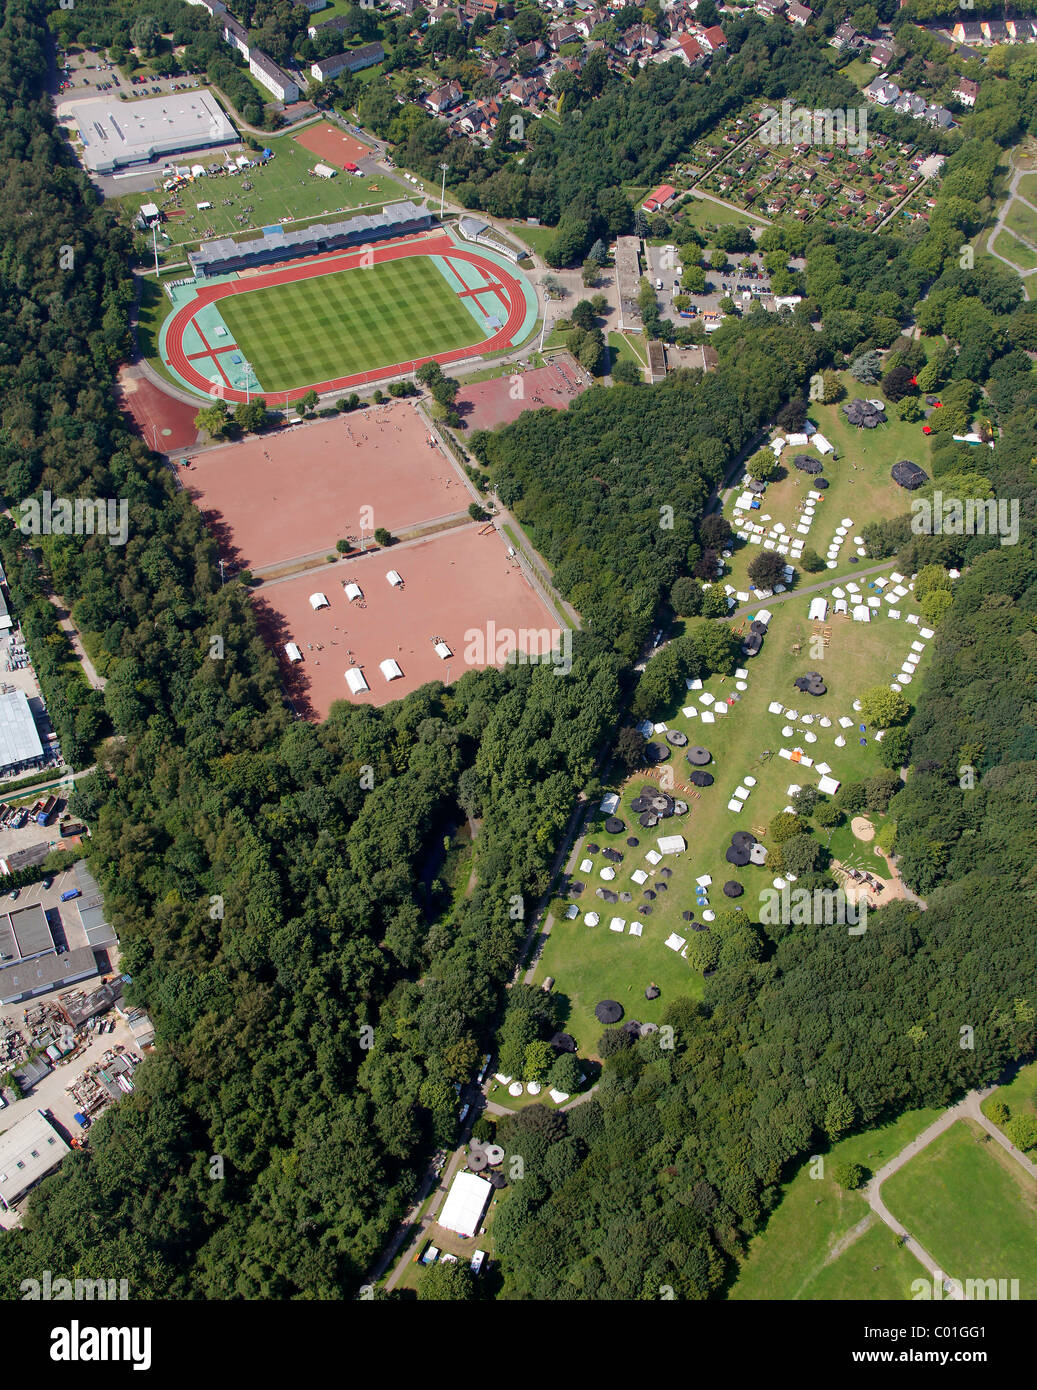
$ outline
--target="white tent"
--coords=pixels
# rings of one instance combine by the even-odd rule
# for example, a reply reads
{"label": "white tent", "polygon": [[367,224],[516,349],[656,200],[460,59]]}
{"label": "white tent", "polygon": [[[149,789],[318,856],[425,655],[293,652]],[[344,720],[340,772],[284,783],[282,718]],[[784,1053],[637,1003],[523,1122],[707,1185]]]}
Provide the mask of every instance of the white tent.
{"label": "white tent", "polygon": [[770,622],[772,615],[770,611],[764,608],[757,611],[757,612],[754,616],[754,621],[762,622],[765,626]]}
{"label": "white tent", "polygon": [[359,585],[354,581],[350,581],[343,585],[345,596],[350,602],[363,598],[363,592]]}
{"label": "white tent", "polygon": [[811,440],[812,445],[816,450],[824,456],[833,451],[833,446],[822,434],[815,432]]}
{"label": "white tent", "polygon": [[822,793],[833,794],[838,791],[840,785],[839,781],[827,775],[823,775],[819,781],[818,788]]}
{"label": "white tent", "polygon": [[389,583],[394,587],[400,587],[404,584],[402,578],[398,572],[394,570],[391,570],[386,573],[386,577]]}
{"label": "white tent", "polygon": [[393,659],[385,659],[378,664],[386,682],[402,677],[403,673],[398,663]]}
{"label": "white tent", "polygon": [[866,604],[855,604],[852,614],[853,621],[870,622],[871,611]]}
{"label": "white tent", "polygon": [[365,692],[369,690],[369,686],[365,678],[359,668],[350,668],[345,673],[345,679],[350,690],[354,695]]}
{"label": "white tent", "polygon": [[303,656],[297,644],[293,642],[288,642],[284,648],[285,652],[290,662],[295,663],[303,660]]}
{"label": "white tent", "polygon": [[455,1232],[463,1238],[473,1238],[478,1232],[494,1189],[487,1180],[472,1172],[462,1170],[456,1176],[436,1223],[441,1227]]}
{"label": "white tent", "polygon": [[811,620],[825,620],[827,613],[827,600],[822,596],[816,596],[811,600],[809,609],[808,618]]}
{"label": "white tent", "polygon": [[316,611],[326,607],[330,607],[330,603],[325,593],[317,591],[309,596],[309,601],[313,610]]}
{"label": "white tent", "polygon": [[660,836],[657,841],[659,847],[659,851],[663,854],[678,853],[685,851],[687,847],[684,837],[678,835]]}
{"label": "white tent", "polygon": [[452,652],[448,645],[442,641],[436,642],[434,648],[437,654],[441,659],[446,660],[452,656]]}

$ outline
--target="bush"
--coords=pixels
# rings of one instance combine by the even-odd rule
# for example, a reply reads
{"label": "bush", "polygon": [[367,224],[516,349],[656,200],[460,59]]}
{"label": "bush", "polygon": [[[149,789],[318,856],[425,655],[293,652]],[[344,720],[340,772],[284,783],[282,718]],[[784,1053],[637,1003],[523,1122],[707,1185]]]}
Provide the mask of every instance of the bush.
{"label": "bush", "polygon": [[855,1191],[863,1185],[868,1176],[867,1170],[860,1164],[853,1162],[847,1163],[835,1163],[829,1172],[833,1180],[846,1191]]}
{"label": "bush", "polygon": [[773,818],[769,825],[768,832],[771,839],[775,844],[780,844],[805,830],[805,825],[801,818],[794,813],[782,812]]}
{"label": "bush", "polygon": [[806,549],[801,558],[801,564],[803,569],[809,573],[816,573],[826,569],[826,562],[814,549]]}

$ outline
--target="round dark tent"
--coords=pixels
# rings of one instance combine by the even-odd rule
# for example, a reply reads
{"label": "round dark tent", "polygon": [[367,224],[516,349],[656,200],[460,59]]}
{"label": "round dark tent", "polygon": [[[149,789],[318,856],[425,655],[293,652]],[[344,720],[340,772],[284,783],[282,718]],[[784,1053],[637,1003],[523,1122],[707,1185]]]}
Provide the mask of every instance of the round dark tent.
{"label": "round dark tent", "polygon": [[667,879],[671,878],[673,874],[673,870],[668,867],[664,867],[659,870],[660,876]]}
{"label": "round dark tent", "polygon": [[611,904],[616,904],[618,901],[618,894],[614,890],[604,889],[602,891],[602,896],[605,901]]}
{"label": "round dark tent", "polygon": [[653,743],[646,744],[645,751],[646,760],[650,763],[659,763],[668,759],[670,755],[670,751],[668,747],[662,744]]}
{"label": "round dark tent", "polygon": [[685,910],[682,914],[682,919],[687,922],[691,922],[694,921],[694,914],[689,910]]}
{"label": "round dark tent", "polygon": [[626,828],[625,823],[617,817],[609,817],[605,822],[605,829],[608,834],[621,834]]}
{"label": "round dark tent", "polygon": [[723,886],[723,891],[724,895],[730,898],[736,898],[741,896],[744,891],[742,885],[735,881],[729,879]]}
{"label": "round dark tent", "polygon": [[640,795],[631,801],[631,808],[636,814],[648,809],[649,804],[648,800],[644,795]]}
{"label": "round dark tent", "polygon": [[654,828],[658,823],[658,817],[652,811],[644,811],[638,818],[638,822],[641,827],[647,829]]}
{"label": "round dark tent", "polygon": [[696,921],[692,923],[692,930],[697,932],[708,931],[708,924]]}
{"label": "round dark tent", "polygon": [[742,830],[734,832],[731,837],[731,842],[733,846],[749,849],[756,843],[756,837],[750,832]]}
{"label": "round dark tent", "polygon": [[750,861],[750,852],[747,848],[737,847],[732,845],[726,852],[725,857],[728,862],[737,867],[744,867],[748,865]]}
{"label": "round dark tent", "polygon": [[640,1036],[641,1023],[632,1019],[623,1024],[623,1031],[633,1036]]}
{"label": "round dark tent", "polygon": [[665,882],[658,882],[657,884],[656,893],[661,892],[668,891],[668,887],[669,885]]}
{"label": "round dark tent", "polygon": [[705,766],[711,762],[711,755],[708,750],[700,746],[691,746],[686,753],[686,758],[688,762],[694,766]]}
{"label": "round dark tent", "polygon": [[795,680],[793,685],[803,693],[816,697],[826,694],[827,688],[819,672],[809,671]]}
{"label": "round dark tent", "polygon": [[750,624],[749,631],[751,635],[762,637],[766,636],[767,628],[767,624],[754,619]]}
{"label": "round dark tent", "polygon": [[765,493],[767,485],[764,481],[754,479],[748,483],[747,490],[754,495],[761,495]]}
{"label": "round dark tent", "polygon": [[822,472],[823,466],[821,461],[806,455],[796,455],[794,459],[794,464],[795,468],[808,474],[816,474]]}
{"label": "round dark tent", "polygon": [[755,634],[751,634],[746,640],[742,648],[743,655],[752,656],[758,653],[762,647],[763,640],[762,636]]}
{"label": "round dark tent", "polygon": [[668,730],[665,735],[666,741],[673,746],[678,747],[683,747],[689,742],[686,734],[677,730]]}
{"label": "round dark tent", "polygon": [[500,1171],[493,1171],[488,1175],[488,1179],[492,1187],[499,1190],[505,1188],[507,1184],[505,1177]]}
{"label": "round dark tent", "polygon": [[697,770],[690,774],[690,781],[695,785],[699,787],[707,787],[713,784],[714,780],[713,776],[705,771]]}
{"label": "round dark tent", "polygon": [[928,476],[920,466],[910,460],[901,460],[894,465],[891,471],[892,478],[900,487],[913,491],[928,481]]}
{"label": "round dark tent", "polygon": [[470,1150],[467,1156],[467,1165],[470,1170],[474,1172],[480,1172],[489,1166],[487,1156],[485,1152],[481,1147],[477,1147],[473,1145]]}
{"label": "round dark tent", "polygon": [[655,890],[649,889],[645,889],[643,895],[644,899],[653,900],[657,897]]}
{"label": "round dark tent", "polygon": [[652,797],[650,809],[656,814],[662,817],[673,815],[674,805],[673,799],[661,792]]}
{"label": "round dark tent", "polygon": [[829,480],[820,476],[818,476],[813,479],[813,483],[815,488],[823,490],[828,488],[830,484]]}
{"label": "round dark tent", "polygon": [[651,1000],[659,997],[661,992],[658,986],[652,983],[645,989],[645,998]]}
{"label": "round dark tent", "polygon": [[550,1044],[556,1051],[574,1053],[576,1052],[576,1043],[574,1038],[570,1035],[564,1032],[557,1032],[550,1038]]}
{"label": "round dark tent", "polygon": [[636,906],[636,911],[642,915],[651,915],[653,908],[648,904],[643,903]]}
{"label": "round dark tent", "polygon": [[627,838],[626,843],[628,847],[639,847],[639,841],[636,836],[631,836]]}
{"label": "round dark tent", "polygon": [[600,846],[594,842],[588,842],[585,848],[591,854],[600,852]]}
{"label": "round dark tent", "polygon": [[622,1005],[618,1002],[613,1000],[601,1000],[595,1008],[595,1015],[598,1021],[607,1025],[612,1025],[617,1023],[622,1019],[624,1012]]}

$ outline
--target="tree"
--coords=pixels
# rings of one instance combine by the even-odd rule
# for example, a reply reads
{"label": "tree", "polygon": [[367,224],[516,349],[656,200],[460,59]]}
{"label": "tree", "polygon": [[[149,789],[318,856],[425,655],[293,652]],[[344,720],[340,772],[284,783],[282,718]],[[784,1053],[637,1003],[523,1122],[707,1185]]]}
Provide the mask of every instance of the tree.
{"label": "tree", "polygon": [[726,616],[729,606],[726,594],[720,585],[714,584],[707,588],[703,588],[702,593],[700,611],[703,618],[712,618]]}
{"label": "tree", "polygon": [[882,388],[886,397],[895,404],[914,390],[912,382],[914,374],[910,367],[906,365],[898,365],[889,369],[882,378]]}
{"label": "tree", "polygon": [[809,833],[797,833],[781,841],[781,853],[785,871],[799,877],[814,870],[817,866],[820,858],[820,847],[816,840]]}
{"label": "tree", "polygon": [[772,588],[783,580],[785,559],[775,551],[765,551],[761,549],[750,562],[748,568],[748,577],[757,588]]}
{"label": "tree", "polygon": [[701,584],[689,577],[683,576],[676,580],[670,591],[670,602],[675,612],[680,616],[696,616],[701,608],[702,598],[702,591]]}
{"label": "tree", "polygon": [[572,324],[587,331],[592,330],[595,326],[595,316],[591,303],[585,298],[576,303],[571,312],[570,317]]}
{"label": "tree", "polygon": [[522,1075],[524,1080],[542,1083],[546,1078],[554,1060],[555,1054],[549,1043],[540,1039],[536,1039],[528,1044],[525,1051],[524,1064]]}
{"label": "tree", "polygon": [[918,398],[913,395],[906,395],[897,403],[897,414],[900,420],[909,423],[916,423],[924,417],[924,410]]}
{"label": "tree", "polygon": [[599,267],[604,267],[608,261],[608,254],[604,239],[598,238],[592,245],[588,254],[588,260],[592,261]]}
{"label": "tree", "polygon": [[582,1072],[581,1064],[578,1059],[573,1053],[563,1052],[558,1055],[550,1070],[548,1077],[548,1083],[553,1088],[570,1095],[578,1091]]}
{"label": "tree", "polygon": [[710,267],[715,271],[722,272],[726,269],[728,262],[727,253],[722,249],[718,247],[711,252],[709,260]]}
{"label": "tree", "polygon": [[867,1179],[867,1171],[861,1164],[854,1162],[842,1162],[831,1165],[831,1178],[845,1191],[854,1191],[859,1189]]}
{"label": "tree", "polygon": [[769,838],[776,844],[782,844],[790,838],[803,832],[807,828],[799,816],[789,812],[782,812],[773,818],[768,827]]}
{"label": "tree", "polygon": [[594,260],[588,257],[583,263],[581,267],[581,280],[584,287],[589,288],[594,286],[598,283],[600,270],[598,263]]}
{"label": "tree", "polygon": [[1016,1147],[1025,1152],[1037,1149],[1037,1115],[1021,1112],[1013,1116],[1004,1126],[1004,1133]]}
{"label": "tree", "polygon": [[486,521],[488,518],[488,514],[478,502],[473,501],[469,504],[468,511],[470,517],[476,521]]}
{"label": "tree", "polygon": [[612,379],[615,384],[634,385],[642,385],[644,380],[642,370],[631,360],[621,357],[611,368]]}
{"label": "tree", "polygon": [[613,749],[616,760],[629,773],[644,764],[645,740],[635,727],[625,724],[619,731]]}
{"label": "tree", "polygon": [[699,526],[699,533],[702,544],[715,550],[727,548],[733,539],[733,532],[730,524],[720,512],[710,514],[703,519]]}
{"label": "tree", "polygon": [[241,429],[248,432],[257,432],[265,427],[267,416],[267,407],[265,399],[257,397],[247,402],[240,402],[235,406],[233,419],[236,425]]}
{"label": "tree", "polygon": [[995,1126],[1003,1128],[1010,1118],[1010,1111],[1008,1106],[1002,1099],[995,1099],[990,1102],[988,1110],[988,1117]]}
{"label": "tree", "polygon": [[792,432],[801,431],[806,421],[808,408],[806,400],[802,398],[796,398],[787,402],[777,413],[776,422],[782,429]]}
{"label": "tree", "polygon": [[394,539],[392,534],[387,528],[379,527],[374,530],[374,538],[376,543],[380,546],[386,547],[391,545]]}
{"label": "tree", "polygon": [[319,396],[317,392],[311,388],[301,397],[301,402],[308,411],[315,409],[319,402]]}
{"label": "tree", "polygon": [[915,596],[918,601],[934,591],[951,592],[952,582],[949,575],[943,566],[936,564],[926,564],[918,572],[915,579]]}
{"label": "tree", "polygon": [[887,768],[880,768],[865,783],[866,806],[869,811],[882,814],[886,813],[891,797],[902,787],[898,771]]}
{"label": "tree", "polygon": [[421,1301],[470,1301],[475,1295],[475,1277],[467,1263],[459,1261],[445,1263],[438,1261],[424,1270],[418,1283],[417,1298]]}
{"label": "tree", "polygon": [[806,818],[811,816],[819,799],[820,795],[817,789],[811,786],[801,786],[799,790],[792,796],[791,801],[796,813]]}
{"label": "tree", "polygon": [[826,562],[815,550],[809,548],[804,551],[800,562],[804,570],[809,573],[816,573],[826,569]]}
{"label": "tree", "polygon": [[706,278],[704,269],[699,264],[686,264],[683,269],[681,277],[681,286],[691,295],[703,295],[706,290]]}
{"label": "tree", "polygon": [[832,404],[838,402],[846,393],[840,377],[835,371],[827,370],[822,373],[822,404]]}
{"label": "tree", "polygon": [[775,479],[781,470],[781,464],[779,458],[772,449],[765,447],[753,454],[746,466],[747,473],[753,478],[763,482],[769,482]]}
{"label": "tree", "polygon": [[887,728],[904,722],[910,714],[910,705],[902,693],[890,690],[887,686],[876,685],[864,691],[859,697],[861,708],[860,713],[862,721],[880,728]]}
{"label": "tree", "polygon": [[843,812],[830,800],[826,798],[820,800],[814,810],[813,817],[818,826],[825,828],[834,828],[843,822]]}
{"label": "tree", "polygon": [[225,400],[219,399],[210,406],[203,408],[197,412],[193,422],[196,429],[204,432],[213,438],[221,438],[226,433],[229,423],[228,409]]}
{"label": "tree", "polygon": [[864,384],[874,384],[880,380],[881,372],[881,357],[877,351],[871,350],[866,352],[852,361],[849,370],[851,376],[856,380]]}

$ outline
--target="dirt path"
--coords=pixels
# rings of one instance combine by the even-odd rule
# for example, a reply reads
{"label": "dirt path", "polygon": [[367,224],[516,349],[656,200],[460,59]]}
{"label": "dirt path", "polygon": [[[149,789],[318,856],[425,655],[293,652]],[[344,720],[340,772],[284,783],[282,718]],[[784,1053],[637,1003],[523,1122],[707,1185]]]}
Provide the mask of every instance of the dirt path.
{"label": "dirt path", "polygon": [[833,1245],[824,1262],[826,1266],[834,1262],[874,1224],[874,1214],[870,1213],[847,1232]]}

